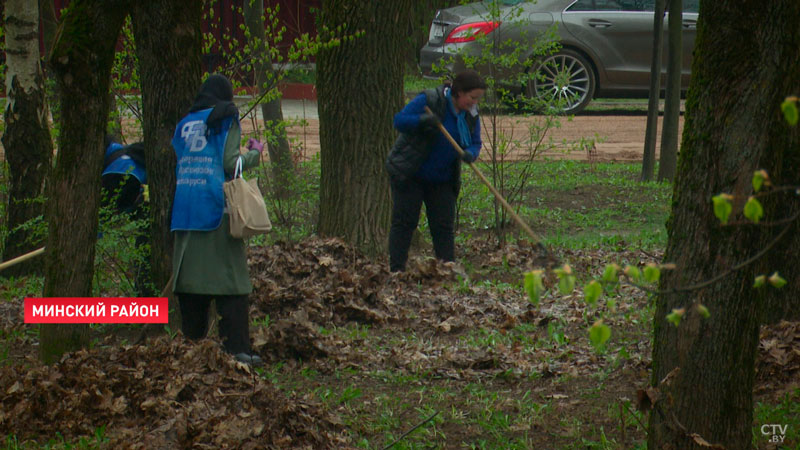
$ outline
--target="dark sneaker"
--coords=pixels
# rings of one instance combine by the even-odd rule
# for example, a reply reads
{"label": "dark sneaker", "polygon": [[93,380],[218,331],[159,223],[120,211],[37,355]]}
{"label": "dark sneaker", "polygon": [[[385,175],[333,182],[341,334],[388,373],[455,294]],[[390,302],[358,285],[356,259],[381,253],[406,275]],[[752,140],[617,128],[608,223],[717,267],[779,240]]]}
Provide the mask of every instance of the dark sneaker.
{"label": "dark sneaker", "polygon": [[238,361],[249,365],[255,367],[259,367],[263,365],[263,360],[258,355],[254,354],[250,354],[242,352],[235,355],[234,354],[234,358]]}

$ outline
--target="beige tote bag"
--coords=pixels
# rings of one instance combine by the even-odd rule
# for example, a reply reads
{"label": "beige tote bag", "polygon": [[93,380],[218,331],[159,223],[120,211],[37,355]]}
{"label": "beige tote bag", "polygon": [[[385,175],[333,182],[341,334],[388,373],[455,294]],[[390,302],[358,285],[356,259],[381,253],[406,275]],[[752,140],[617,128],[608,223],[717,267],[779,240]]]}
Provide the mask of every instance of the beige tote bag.
{"label": "beige tote bag", "polygon": [[230,221],[230,233],[235,238],[244,238],[269,232],[272,227],[263,197],[259,189],[256,177],[246,181],[242,176],[242,158],[238,157],[234,178],[230,181],[226,181],[223,185]]}

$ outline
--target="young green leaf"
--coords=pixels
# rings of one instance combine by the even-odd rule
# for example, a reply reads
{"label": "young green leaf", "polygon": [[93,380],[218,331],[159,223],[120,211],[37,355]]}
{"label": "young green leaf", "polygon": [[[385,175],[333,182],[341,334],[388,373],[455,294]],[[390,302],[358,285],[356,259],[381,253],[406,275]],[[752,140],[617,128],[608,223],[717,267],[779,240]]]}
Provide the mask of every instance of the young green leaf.
{"label": "young green leaf", "polygon": [[560,293],[564,295],[570,294],[574,290],[576,279],[576,277],[572,275],[564,275],[560,277],[558,285]]}
{"label": "young green leaf", "polygon": [[710,317],[710,313],[708,309],[708,308],[701,304],[697,304],[696,308],[698,312],[704,319],[708,319]]}
{"label": "young green leaf", "polygon": [[614,311],[616,307],[616,301],[612,299],[608,299],[606,302],[606,305],[609,311]]}
{"label": "young green leaf", "polygon": [[660,277],[660,269],[656,264],[652,263],[648,263],[644,269],[644,277],[647,282],[651,283],[655,283],[659,281]]}
{"label": "young green leaf", "polygon": [[602,294],[603,289],[601,284],[596,280],[592,280],[589,284],[585,286],[584,291],[585,299],[588,304],[593,305],[595,304]]}
{"label": "young green leaf", "polygon": [[592,344],[595,348],[602,347],[608,340],[611,336],[611,331],[609,327],[602,322],[602,320],[597,320],[592,326],[589,331],[589,337]]}
{"label": "young green leaf", "polygon": [[769,185],[769,178],[768,174],[765,170],[761,169],[754,172],[752,183],[754,192],[758,192],[763,185]]}
{"label": "young green leaf", "polygon": [[781,277],[778,273],[779,272],[774,272],[769,278],[768,280],[770,284],[774,287],[779,288],[783,287],[787,282],[786,280]]}
{"label": "young green leaf", "polygon": [[797,124],[800,117],[800,114],[798,113],[797,102],[798,101],[797,97],[788,97],[781,105],[781,109],[787,122],[788,123],[793,126]]}
{"label": "young green leaf", "polygon": [[566,275],[572,275],[572,270],[570,265],[569,264],[565,264],[560,268],[554,269],[554,273],[556,273],[556,275],[560,277]]}
{"label": "young green leaf", "polygon": [[766,282],[766,276],[764,275],[760,275],[755,278],[753,287],[755,288],[759,288],[764,286]]}
{"label": "young green leaf", "polygon": [[676,327],[679,326],[681,319],[685,312],[685,308],[682,308],[678,309],[673,309],[672,312],[667,315],[666,318],[669,322],[675,325]]}
{"label": "young green leaf", "polygon": [[604,270],[602,278],[602,282],[605,283],[612,284],[618,282],[618,271],[620,270],[620,266],[616,264],[612,263],[607,265]]}
{"label": "young green leaf", "polygon": [[750,196],[747,201],[744,208],[744,214],[746,218],[757,224],[763,215],[764,213],[762,205],[758,201],[754,196]]}
{"label": "young green leaf", "polygon": [[544,290],[542,282],[542,270],[535,270],[525,273],[524,278],[524,288],[528,296],[529,300],[534,306],[538,306],[541,294]]}
{"label": "young green leaf", "polygon": [[634,282],[639,282],[641,278],[641,274],[639,269],[635,266],[627,265],[624,270],[623,273]]}
{"label": "young green leaf", "polygon": [[712,198],[714,208],[714,212],[715,216],[719,219],[722,224],[727,224],[730,214],[732,211],[732,205],[730,201],[731,197],[729,194],[720,194]]}

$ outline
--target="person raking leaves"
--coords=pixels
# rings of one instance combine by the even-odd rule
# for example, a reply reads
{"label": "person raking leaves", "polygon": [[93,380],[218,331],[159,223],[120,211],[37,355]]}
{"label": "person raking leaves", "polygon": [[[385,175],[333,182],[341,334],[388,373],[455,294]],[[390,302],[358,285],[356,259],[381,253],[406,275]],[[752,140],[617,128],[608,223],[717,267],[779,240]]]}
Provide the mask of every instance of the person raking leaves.
{"label": "person raking leaves", "polygon": [[[451,85],[445,85],[425,91],[414,98],[399,112],[394,116],[394,126],[400,133],[386,161],[386,167],[390,177],[393,206],[389,242],[390,271],[396,272],[405,270],[412,235],[418,224],[422,204],[425,204],[436,259],[453,262],[455,258],[454,230],[456,202],[460,188],[460,158],[469,164],[478,158],[482,143],[477,103],[484,96],[487,85],[477,72],[468,70],[456,75]],[[439,124],[459,140],[464,152],[461,157],[438,128]],[[425,112],[426,105],[433,113]]]}

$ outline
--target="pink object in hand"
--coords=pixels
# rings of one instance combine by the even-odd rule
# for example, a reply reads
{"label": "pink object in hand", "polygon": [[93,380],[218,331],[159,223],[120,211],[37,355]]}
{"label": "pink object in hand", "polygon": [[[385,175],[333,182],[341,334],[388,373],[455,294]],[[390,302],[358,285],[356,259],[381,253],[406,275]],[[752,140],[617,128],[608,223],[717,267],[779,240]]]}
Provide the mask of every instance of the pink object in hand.
{"label": "pink object in hand", "polygon": [[247,141],[246,146],[246,148],[252,150],[256,150],[260,153],[263,152],[263,148],[264,148],[263,144],[257,140],[253,138],[251,138]]}

